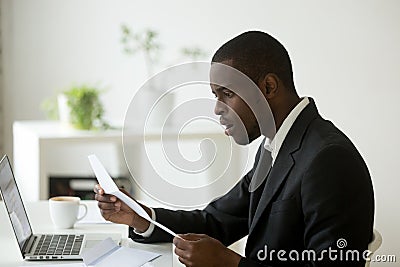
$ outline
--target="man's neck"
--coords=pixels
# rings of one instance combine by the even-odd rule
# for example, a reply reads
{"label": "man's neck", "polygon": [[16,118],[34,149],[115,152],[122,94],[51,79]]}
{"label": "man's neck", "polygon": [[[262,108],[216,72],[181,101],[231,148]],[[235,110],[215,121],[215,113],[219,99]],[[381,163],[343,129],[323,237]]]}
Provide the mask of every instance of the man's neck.
{"label": "man's neck", "polygon": [[292,96],[288,96],[287,99],[284,100],[284,104],[280,106],[282,107],[276,114],[274,120],[275,118],[276,131],[278,131],[281,126],[283,122],[290,113],[299,103],[302,99],[297,95],[290,95]]}

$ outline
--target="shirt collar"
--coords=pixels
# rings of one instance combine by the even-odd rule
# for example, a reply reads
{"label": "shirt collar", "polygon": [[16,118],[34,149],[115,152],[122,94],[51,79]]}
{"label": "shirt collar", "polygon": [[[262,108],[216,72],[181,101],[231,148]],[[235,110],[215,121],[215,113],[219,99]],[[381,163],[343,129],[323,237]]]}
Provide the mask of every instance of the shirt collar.
{"label": "shirt collar", "polygon": [[271,152],[272,160],[272,164],[274,164],[275,160],[284,141],[289,131],[296,119],[304,108],[308,105],[310,101],[307,97],[304,97],[289,114],[285,119],[277,132],[272,140],[266,137],[265,138],[264,148],[269,151]]}

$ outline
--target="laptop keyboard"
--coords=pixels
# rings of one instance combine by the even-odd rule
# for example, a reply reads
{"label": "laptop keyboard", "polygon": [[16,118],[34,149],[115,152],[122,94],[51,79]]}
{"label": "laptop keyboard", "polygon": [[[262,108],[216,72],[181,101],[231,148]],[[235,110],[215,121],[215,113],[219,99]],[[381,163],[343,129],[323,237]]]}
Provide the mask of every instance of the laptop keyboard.
{"label": "laptop keyboard", "polygon": [[83,243],[83,239],[84,235],[42,235],[39,240],[38,244],[35,250],[33,255],[40,255],[38,256],[47,255],[79,255],[80,250]]}

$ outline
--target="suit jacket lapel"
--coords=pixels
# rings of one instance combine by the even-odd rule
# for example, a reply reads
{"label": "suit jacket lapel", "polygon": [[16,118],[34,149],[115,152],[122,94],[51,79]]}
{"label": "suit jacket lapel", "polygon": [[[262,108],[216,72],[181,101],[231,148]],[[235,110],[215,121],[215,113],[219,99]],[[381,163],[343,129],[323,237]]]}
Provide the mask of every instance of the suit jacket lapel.
{"label": "suit jacket lapel", "polygon": [[[288,133],[282,145],[274,164],[269,173],[254,215],[250,227],[249,233],[251,233],[269,204],[285,180],[289,173],[295,163],[292,154],[300,148],[303,137],[309,124],[319,115],[314,102],[313,99],[309,98],[310,102],[305,109],[301,112]],[[259,180],[266,177],[254,177],[257,175],[266,175],[265,168],[268,168],[268,166],[261,167],[262,164],[263,166],[266,162],[261,155],[256,171],[254,173],[253,179]],[[260,172],[258,170],[260,166]]]}
{"label": "suit jacket lapel", "polygon": [[280,160],[276,160],[268,175],[263,191],[254,215],[252,221],[250,228],[250,233],[258,221],[271,200],[278,190],[280,186],[283,182],[294,163],[290,155],[279,156]]}

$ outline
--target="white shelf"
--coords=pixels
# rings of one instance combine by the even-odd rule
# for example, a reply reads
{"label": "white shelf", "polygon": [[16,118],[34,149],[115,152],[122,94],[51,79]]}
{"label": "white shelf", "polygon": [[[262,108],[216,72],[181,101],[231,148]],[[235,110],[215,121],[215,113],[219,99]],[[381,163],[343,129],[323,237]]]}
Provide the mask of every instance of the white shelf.
{"label": "white shelf", "polygon": [[[93,131],[78,130],[56,121],[16,121],[13,125],[14,149],[14,172],[24,200],[31,201],[44,200],[48,199],[49,185],[49,176],[59,175],[66,176],[91,176],[92,172],[87,159],[87,155],[94,153],[98,155],[105,166],[112,176],[129,176],[122,152],[122,129],[117,130]],[[188,127],[180,133],[179,138],[186,140],[210,138],[227,138],[220,127],[213,128],[197,125],[193,127]],[[161,134],[149,129],[145,134],[146,141],[161,141]],[[129,132],[129,141],[134,143],[143,140],[143,132]],[[177,138],[176,132],[167,127],[162,138]]]}

